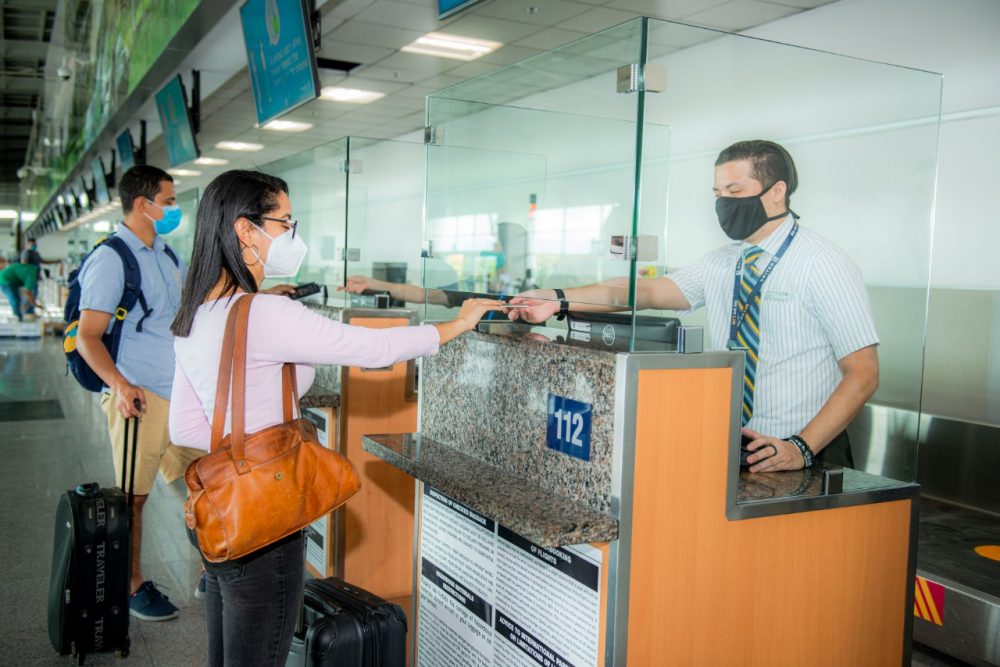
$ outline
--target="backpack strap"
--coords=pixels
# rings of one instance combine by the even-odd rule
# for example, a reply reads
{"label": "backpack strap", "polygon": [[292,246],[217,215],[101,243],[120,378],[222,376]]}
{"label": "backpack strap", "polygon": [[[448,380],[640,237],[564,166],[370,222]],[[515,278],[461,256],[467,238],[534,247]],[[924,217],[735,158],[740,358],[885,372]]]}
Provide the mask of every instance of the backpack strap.
{"label": "backpack strap", "polygon": [[164,242],[164,250],[167,255],[172,261],[174,263],[175,267],[180,268],[180,262],[174,250],[168,245]]}
{"label": "backpack strap", "polygon": [[116,235],[112,235],[102,243],[114,250],[119,256],[123,264],[124,272],[124,288],[121,300],[114,316],[116,320],[123,322],[128,313],[138,302],[142,310],[142,316],[136,326],[136,331],[141,333],[144,320],[152,313],[152,309],[149,308],[141,289],[141,274],[136,257],[128,247],[124,240]]}

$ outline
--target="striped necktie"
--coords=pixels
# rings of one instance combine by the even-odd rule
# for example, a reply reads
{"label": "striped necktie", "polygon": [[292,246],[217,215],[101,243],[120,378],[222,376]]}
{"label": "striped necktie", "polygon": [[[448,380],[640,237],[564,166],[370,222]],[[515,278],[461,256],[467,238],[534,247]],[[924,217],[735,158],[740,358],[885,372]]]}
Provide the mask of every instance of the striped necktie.
{"label": "striped necktie", "polygon": [[744,266],[741,277],[741,287],[739,304],[741,311],[745,306],[746,311],[737,332],[737,341],[746,351],[743,393],[742,422],[744,426],[748,423],[753,414],[753,402],[760,337],[760,295],[755,296],[754,301],[746,307],[747,300],[763,271],[755,264],[764,252],[760,247],[752,246],[743,251]]}

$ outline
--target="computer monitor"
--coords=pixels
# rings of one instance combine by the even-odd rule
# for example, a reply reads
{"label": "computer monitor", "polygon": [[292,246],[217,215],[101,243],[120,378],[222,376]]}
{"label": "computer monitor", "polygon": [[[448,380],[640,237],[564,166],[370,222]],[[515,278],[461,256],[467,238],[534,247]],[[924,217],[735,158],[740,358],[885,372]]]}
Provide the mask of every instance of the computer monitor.
{"label": "computer monitor", "polygon": [[[372,267],[372,278],[386,282],[397,284],[405,284],[407,281],[407,263],[403,262],[373,262]],[[405,306],[405,302],[394,298],[390,298],[389,306],[394,308]]]}

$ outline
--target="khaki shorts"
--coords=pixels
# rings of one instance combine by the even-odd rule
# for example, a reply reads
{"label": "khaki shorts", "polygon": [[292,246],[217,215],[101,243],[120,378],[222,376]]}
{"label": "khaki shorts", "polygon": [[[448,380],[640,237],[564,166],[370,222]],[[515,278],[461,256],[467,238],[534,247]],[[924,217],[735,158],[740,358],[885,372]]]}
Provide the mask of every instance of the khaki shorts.
{"label": "khaki shorts", "polygon": [[[170,402],[146,389],[146,411],[139,420],[134,493],[138,495],[148,495],[152,490],[158,469],[166,482],[170,483],[182,477],[187,466],[193,461],[206,453],[202,450],[173,445],[169,440],[168,414]],[[107,416],[109,433],[113,451],[116,485],[121,482],[124,441],[124,430],[126,421],[117,408],[117,396],[114,392],[101,394],[100,407]]]}

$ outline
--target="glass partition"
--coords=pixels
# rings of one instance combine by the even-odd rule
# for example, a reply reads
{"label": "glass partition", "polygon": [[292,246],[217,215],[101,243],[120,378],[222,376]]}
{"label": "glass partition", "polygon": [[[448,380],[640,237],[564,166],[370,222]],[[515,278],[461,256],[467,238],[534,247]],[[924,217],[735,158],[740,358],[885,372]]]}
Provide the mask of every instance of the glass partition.
{"label": "glass partition", "polygon": [[347,137],[261,166],[262,171],[283,178],[289,185],[293,214],[300,224],[299,229],[310,249],[296,277],[277,279],[271,282],[315,282],[327,288],[327,304],[338,306],[375,306],[376,294],[387,294],[391,305],[401,306],[409,302],[422,302],[420,249],[423,196],[423,145],[414,143]]}
{"label": "glass partition", "polygon": [[346,138],[303,151],[261,166],[261,171],[284,179],[288,183],[293,217],[300,222],[296,232],[301,234],[309,249],[296,276],[270,280],[268,284],[313,282],[328,287],[330,305],[342,305],[343,295],[337,293],[336,288],[342,286],[345,278],[347,193],[346,171],[348,152],[348,141]]}
{"label": "glass partition", "polygon": [[[587,300],[595,306],[631,314],[638,263],[654,264],[662,250],[666,190],[643,192],[647,167],[667,161],[671,136],[667,124],[642,123],[642,92],[618,93],[617,67],[641,61],[645,34],[640,22],[631,22],[488,75],[449,88],[428,97],[427,201],[424,235],[430,255],[426,287],[448,294],[453,304],[469,293],[504,298],[538,288],[571,287],[600,283],[604,288]],[[561,109],[552,109],[550,101],[581,80],[589,86]],[[649,215],[637,216],[640,202]]]}
{"label": "glass partition", "polygon": [[189,266],[194,244],[196,218],[200,201],[200,192],[198,188],[193,188],[176,194],[176,202],[182,213],[181,222],[178,228],[165,237],[165,241],[174,249],[178,256],[185,264]]}
{"label": "glass partition", "polygon": [[[538,287],[537,298],[553,299],[551,288],[591,287],[573,296],[590,310],[620,311],[629,316],[657,302],[666,282],[659,279],[733,243],[722,232],[716,216],[713,189],[715,161],[722,149],[740,140],[769,139],[785,146],[797,166],[799,185],[789,202],[802,227],[824,238],[831,252],[847,258],[862,271],[879,339],[880,384],[853,445],[856,467],[899,479],[913,479],[927,303],[941,81],[939,75],[665,21],[638,19],[429,96],[425,238],[444,278],[425,278],[425,285],[449,293],[471,292],[502,296]],[[702,324],[707,349],[725,348],[729,330],[712,324],[704,308],[691,312],[642,311],[644,315],[680,317],[684,324]],[[807,295],[787,289],[766,302],[761,320],[782,307],[812,308]],[[514,226],[523,243],[506,249],[503,230]]]}

